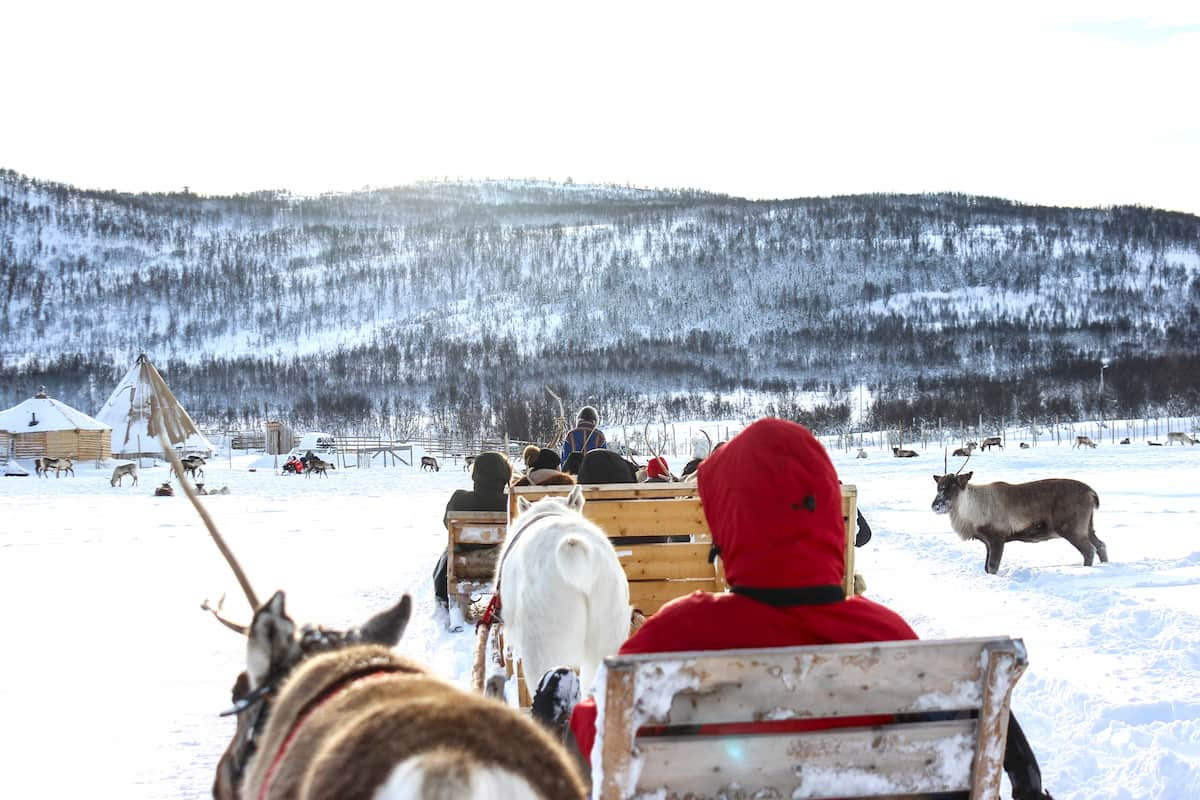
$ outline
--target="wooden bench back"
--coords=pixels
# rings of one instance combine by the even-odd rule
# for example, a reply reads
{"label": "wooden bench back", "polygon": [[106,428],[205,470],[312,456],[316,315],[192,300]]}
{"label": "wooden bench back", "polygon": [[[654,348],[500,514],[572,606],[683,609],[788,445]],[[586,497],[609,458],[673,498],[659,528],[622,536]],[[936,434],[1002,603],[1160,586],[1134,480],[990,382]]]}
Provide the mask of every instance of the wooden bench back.
{"label": "wooden bench back", "polygon": [[[695,483],[637,483],[630,484],[583,485],[584,516],[599,526],[612,541],[630,584],[630,603],[649,616],[670,600],[697,590],[720,592],[727,588],[719,564],[709,564],[708,557],[712,539]],[[854,544],[857,515],[857,492],[855,486],[842,486],[843,517],[846,527],[846,566],[844,586],[848,597],[853,594]],[[510,488],[509,511],[511,521],[518,517],[517,501],[521,496],[531,503],[546,496],[566,496],[571,486],[527,486]],[[665,537],[687,535],[693,537],[690,543],[675,542],[629,543],[628,537]]]}
{"label": "wooden bench back", "polygon": [[[447,583],[448,593],[452,596],[467,596],[491,590],[499,547],[503,541],[507,527],[507,513],[503,511],[451,511],[447,521],[448,533]],[[476,545],[496,545],[486,549],[461,550],[458,546],[463,544]]]}
{"label": "wooden bench back", "polygon": [[[969,792],[972,799],[999,797],[1011,691],[1027,664],[1022,640],[985,638],[615,656],[607,658],[597,742],[600,782],[596,797],[611,800],[645,795],[670,800],[713,798],[735,783],[745,796],[804,798],[902,797],[939,792]],[[905,716],[883,725],[831,728],[801,732],[711,733],[700,725],[900,714]],[[638,732],[644,725],[671,726],[648,731]],[[924,721],[938,711],[940,721]]]}

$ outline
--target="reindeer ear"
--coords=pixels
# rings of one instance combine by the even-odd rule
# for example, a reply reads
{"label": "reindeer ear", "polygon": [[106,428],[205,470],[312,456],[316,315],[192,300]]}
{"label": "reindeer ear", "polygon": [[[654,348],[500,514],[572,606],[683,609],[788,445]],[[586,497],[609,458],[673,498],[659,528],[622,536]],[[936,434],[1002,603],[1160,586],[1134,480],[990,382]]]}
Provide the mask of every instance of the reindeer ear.
{"label": "reindeer ear", "polygon": [[295,624],[285,611],[285,594],[280,589],[261,607],[257,610],[251,623],[247,641],[247,671],[254,689],[266,681],[270,675],[290,666],[290,662],[294,655],[295,645],[294,636]]}
{"label": "reindeer ear", "polygon": [[972,477],[974,472],[968,472],[958,475],[958,481],[960,488],[965,488]]}
{"label": "reindeer ear", "polygon": [[524,497],[522,496],[517,498],[517,506],[518,514],[524,514],[533,505]]}
{"label": "reindeer ear", "polygon": [[361,629],[361,636],[363,640],[392,647],[400,640],[410,620],[412,609],[412,601],[410,595],[405,594],[395,606],[371,618]]}
{"label": "reindeer ear", "polygon": [[940,476],[935,474],[934,476],[933,474],[933,480],[938,484],[943,476]]}
{"label": "reindeer ear", "polygon": [[577,484],[575,484],[568,495],[567,503],[567,507],[573,511],[582,512],[585,501],[583,495],[582,487]]}

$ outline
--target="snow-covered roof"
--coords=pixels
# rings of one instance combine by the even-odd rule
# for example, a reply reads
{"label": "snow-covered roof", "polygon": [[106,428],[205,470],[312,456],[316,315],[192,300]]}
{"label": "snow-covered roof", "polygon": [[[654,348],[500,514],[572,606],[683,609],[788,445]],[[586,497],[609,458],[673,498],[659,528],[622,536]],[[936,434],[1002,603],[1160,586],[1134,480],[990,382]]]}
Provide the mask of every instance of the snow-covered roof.
{"label": "snow-covered roof", "polygon": [[40,394],[0,413],[0,429],[15,435],[34,432],[73,430],[110,430],[110,426],[57,400]]}

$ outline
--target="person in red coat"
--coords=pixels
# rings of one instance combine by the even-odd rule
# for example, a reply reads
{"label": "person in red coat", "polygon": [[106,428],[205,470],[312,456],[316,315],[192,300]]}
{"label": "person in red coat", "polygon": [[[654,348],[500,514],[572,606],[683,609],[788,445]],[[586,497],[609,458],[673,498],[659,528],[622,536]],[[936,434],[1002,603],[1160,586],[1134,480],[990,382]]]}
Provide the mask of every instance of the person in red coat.
{"label": "person in red coat", "polygon": [[[730,591],[719,594],[698,591],[662,606],[620,649],[620,654],[772,647],[918,639],[910,625],[896,612],[863,596],[844,597],[843,584],[845,539],[839,478],[822,444],[803,426],[781,419],[762,419],[752,424],[709,457],[698,468],[698,489],[713,540],[713,555],[721,557]],[[1010,718],[1009,745],[1004,764],[1013,785],[1013,798],[1045,798],[1037,761],[1014,718]],[[584,757],[589,758],[595,737],[596,705],[591,698],[575,706],[569,725]],[[731,734],[756,729],[752,726],[728,726]],[[848,719],[840,724],[858,725],[870,720]],[[824,728],[834,724],[827,720],[816,723]]]}

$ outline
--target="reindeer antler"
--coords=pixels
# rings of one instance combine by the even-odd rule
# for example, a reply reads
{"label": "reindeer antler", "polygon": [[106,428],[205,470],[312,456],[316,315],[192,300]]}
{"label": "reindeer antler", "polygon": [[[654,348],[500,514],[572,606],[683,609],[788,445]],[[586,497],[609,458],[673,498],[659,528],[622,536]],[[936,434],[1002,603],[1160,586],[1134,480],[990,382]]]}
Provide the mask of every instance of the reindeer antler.
{"label": "reindeer antler", "polygon": [[968,463],[972,453],[969,449],[967,455],[962,464],[956,472],[955,475],[959,475]]}
{"label": "reindeer antler", "polygon": [[230,629],[235,631],[243,635],[248,635],[249,630],[249,626],[237,623],[222,615],[221,612],[225,598],[223,593],[215,607],[211,606],[206,598],[201,604],[201,609],[211,612],[218,621]]}
{"label": "reindeer antler", "polygon": [[[234,573],[252,609],[257,610],[260,605],[247,577],[218,530],[207,510],[199,500],[194,490],[184,475],[182,465],[166,436],[165,430],[159,427],[158,437],[165,456],[172,465],[180,479],[181,485],[188,498],[202,519],[212,538]],[[157,407],[152,407],[151,422],[155,422],[154,416],[158,411]]]}
{"label": "reindeer antler", "polygon": [[[648,433],[649,429],[650,421],[648,420],[644,429],[644,439],[647,447],[650,451],[654,459],[659,460],[663,467],[667,467],[667,462],[660,455],[651,444]],[[668,468],[667,472],[671,479],[675,481],[675,477]]]}

